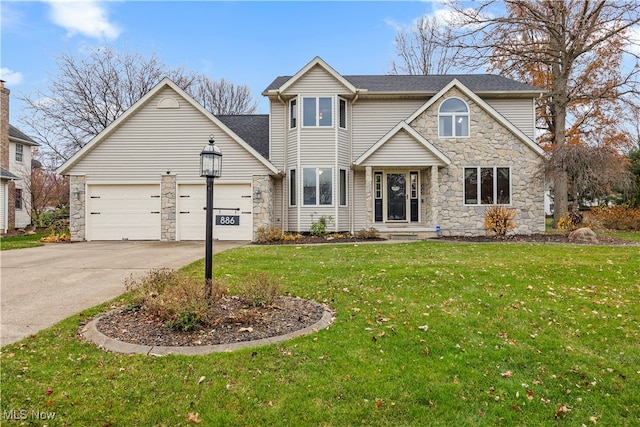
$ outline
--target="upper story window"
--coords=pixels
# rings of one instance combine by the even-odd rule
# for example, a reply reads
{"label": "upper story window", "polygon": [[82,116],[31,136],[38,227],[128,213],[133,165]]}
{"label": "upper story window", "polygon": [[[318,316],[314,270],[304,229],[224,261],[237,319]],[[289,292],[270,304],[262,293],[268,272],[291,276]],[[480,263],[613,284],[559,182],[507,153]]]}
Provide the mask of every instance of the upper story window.
{"label": "upper story window", "polygon": [[17,162],[21,162],[23,161],[23,157],[24,147],[22,144],[16,144],[15,149],[15,159]]}
{"label": "upper story window", "polygon": [[441,105],[439,111],[439,137],[446,138],[469,137],[469,110],[467,104],[459,98],[447,98]]}
{"label": "upper story window", "polygon": [[297,127],[297,118],[298,114],[297,107],[297,99],[292,99],[290,102],[290,128],[292,129]]}
{"label": "upper story window", "polygon": [[347,113],[346,115],[347,108],[347,104],[346,100],[342,99],[339,99],[339,127],[343,129],[346,129],[347,125]]}
{"label": "upper story window", "polygon": [[332,113],[332,97],[305,97],[303,100],[303,127],[329,127],[333,126]]}

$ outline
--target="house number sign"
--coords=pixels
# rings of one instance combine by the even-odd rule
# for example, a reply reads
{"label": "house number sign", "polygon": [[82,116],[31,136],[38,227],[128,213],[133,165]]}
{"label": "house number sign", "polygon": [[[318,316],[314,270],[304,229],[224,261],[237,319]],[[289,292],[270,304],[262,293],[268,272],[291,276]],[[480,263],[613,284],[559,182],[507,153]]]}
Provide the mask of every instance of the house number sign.
{"label": "house number sign", "polygon": [[216,215],[215,225],[230,226],[239,226],[240,224],[240,216],[238,215]]}

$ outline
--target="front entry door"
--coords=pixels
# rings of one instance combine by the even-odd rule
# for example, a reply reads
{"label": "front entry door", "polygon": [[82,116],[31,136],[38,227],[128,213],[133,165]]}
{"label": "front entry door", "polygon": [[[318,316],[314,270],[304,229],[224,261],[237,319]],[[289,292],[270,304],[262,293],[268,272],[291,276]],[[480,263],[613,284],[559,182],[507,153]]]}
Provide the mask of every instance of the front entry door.
{"label": "front entry door", "polygon": [[407,209],[406,174],[402,173],[387,173],[387,221],[407,221]]}

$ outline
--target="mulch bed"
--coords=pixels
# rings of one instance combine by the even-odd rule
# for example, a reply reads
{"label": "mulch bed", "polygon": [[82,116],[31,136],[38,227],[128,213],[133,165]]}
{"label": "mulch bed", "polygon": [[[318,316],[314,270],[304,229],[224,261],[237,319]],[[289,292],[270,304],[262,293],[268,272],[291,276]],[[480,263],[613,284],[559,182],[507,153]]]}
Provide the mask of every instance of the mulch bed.
{"label": "mulch bed", "polygon": [[301,330],[312,325],[321,319],[325,310],[324,306],[310,300],[288,297],[280,297],[269,307],[253,307],[243,302],[238,296],[225,297],[213,305],[208,314],[212,324],[190,332],[175,331],[165,326],[161,320],[143,311],[120,309],[102,317],[97,324],[98,331],[111,338],[133,344],[153,346],[193,346],[236,343],[278,336]]}
{"label": "mulch bed", "polygon": [[440,240],[448,241],[474,243],[557,243],[581,245],[599,245],[622,246],[639,246],[640,242],[629,241],[614,238],[602,235],[597,236],[598,242],[583,242],[569,241],[568,235],[560,234],[534,234],[532,235],[511,235],[507,236],[503,239],[487,236],[461,237],[441,237]]}

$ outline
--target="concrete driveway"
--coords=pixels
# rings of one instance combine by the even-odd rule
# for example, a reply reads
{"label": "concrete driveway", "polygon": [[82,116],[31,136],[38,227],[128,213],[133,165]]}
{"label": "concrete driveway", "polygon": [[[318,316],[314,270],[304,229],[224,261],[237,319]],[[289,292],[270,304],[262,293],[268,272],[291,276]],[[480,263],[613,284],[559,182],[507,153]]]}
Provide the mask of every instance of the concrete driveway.
{"label": "concrete driveway", "polygon": [[[125,291],[124,280],[132,274],[142,274],[151,269],[164,267],[179,268],[204,257],[204,242],[84,242],[65,244],[48,244],[41,247],[4,251],[0,252],[1,291],[0,310],[0,346],[12,343],[37,332],[81,311],[116,297]],[[243,245],[248,242],[216,242],[213,247],[216,253],[229,248]]]}

